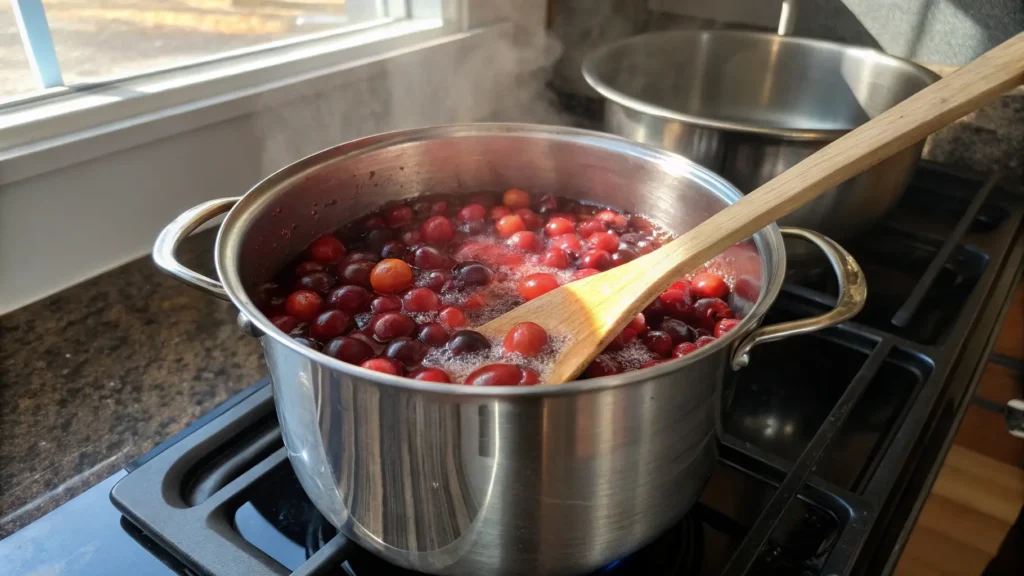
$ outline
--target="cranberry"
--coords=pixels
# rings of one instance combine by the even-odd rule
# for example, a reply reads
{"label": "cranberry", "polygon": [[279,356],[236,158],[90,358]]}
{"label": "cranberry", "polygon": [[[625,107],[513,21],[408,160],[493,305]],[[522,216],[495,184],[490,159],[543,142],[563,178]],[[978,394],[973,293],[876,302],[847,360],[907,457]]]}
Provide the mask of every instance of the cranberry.
{"label": "cranberry", "polygon": [[490,349],[491,346],[488,340],[481,333],[470,330],[459,330],[454,333],[447,344],[447,348],[453,356],[459,356],[467,354]]}
{"label": "cranberry", "polygon": [[527,208],[530,206],[531,199],[527,192],[513,188],[504,192],[502,199],[502,204],[506,207],[512,210]]}
{"label": "cranberry", "polygon": [[544,221],[542,217],[531,210],[527,208],[516,209],[514,213],[516,215],[521,219],[528,230],[540,229],[544,224]]}
{"label": "cranberry", "polygon": [[691,342],[683,342],[676,346],[672,351],[672,358],[679,358],[687,355],[697,350],[698,350],[698,346]]}
{"label": "cranberry", "polygon": [[342,260],[342,264],[347,264],[355,262],[367,262],[374,263],[379,262],[381,258],[376,252],[362,251],[355,251],[350,253]]}
{"label": "cranberry", "polygon": [[554,237],[551,242],[551,246],[560,248],[572,255],[579,255],[582,251],[582,245],[578,236],[572,233]]}
{"label": "cranberry", "polygon": [[285,333],[291,333],[299,324],[299,320],[293,316],[287,315],[279,315],[271,318],[271,323],[280,330]]}
{"label": "cranberry", "polygon": [[436,248],[429,246],[419,246],[412,251],[410,263],[414,266],[423,270],[434,270],[445,269],[449,267],[449,261],[448,257]]}
{"label": "cranberry", "polygon": [[431,203],[429,215],[434,216],[442,216],[447,214],[448,210],[448,201],[439,200]]}
{"label": "cranberry", "polygon": [[599,232],[591,235],[588,240],[588,246],[592,249],[607,251],[610,254],[618,250],[619,246],[619,239],[617,234],[613,232]]}
{"label": "cranberry", "polygon": [[578,218],[575,214],[567,212],[552,212],[547,215],[549,219],[560,218],[567,220],[575,225],[578,220]]}
{"label": "cranberry", "polygon": [[443,216],[433,216],[424,222],[420,230],[423,240],[430,244],[442,246],[448,243],[454,238],[455,232],[454,226],[450,220]]}
{"label": "cranberry", "polygon": [[577,234],[582,238],[587,239],[596,233],[602,233],[606,231],[606,227],[603,221],[595,219],[591,219],[580,222],[576,227]]}
{"label": "cranberry", "polygon": [[567,269],[570,263],[568,254],[560,248],[556,247],[552,247],[545,251],[541,257],[541,264],[548,267],[559,269]]}
{"label": "cranberry", "polygon": [[667,361],[666,359],[653,359],[655,360],[650,360],[644,363],[640,367],[640,369],[644,369],[656,366],[663,363]]}
{"label": "cranberry", "polygon": [[378,230],[373,230],[368,233],[365,240],[368,247],[374,251],[380,253],[385,245],[394,240],[394,234],[392,230],[386,229],[376,229]]}
{"label": "cranberry", "polygon": [[319,262],[332,264],[338,262],[345,256],[346,252],[344,244],[337,238],[331,235],[325,235],[318,238],[309,246],[308,251],[312,259]]}
{"label": "cranberry", "polygon": [[300,278],[297,284],[300,288],[317,292],[321,294],[326,294],[334,285],[336,281],[334,277],[324,272],[313,272]]}
{"label": "cranberry", "polygon": [[362,367],[374,371],[397,376],[401,375],[401,367],[399,363],[393,359],[383,358],[375,358],[364,361],[359,365]]}
{"label": "cranberry", "polygon": [[517,289],[521,297],[528,301],[538,297],[558,287],[559,285],[557,278],[551,274],[545,273],[536,273],[528,276],[521,280]]}
{"label": "cranberry", "polygon": [[421,325],[417,332],[417,338],[426,345],[432,347],[436,347],[441,346],[447,343],[449,338],[448,333],[444,326],[441,323],[434,322]]}
{"label": "cranberry", "polygon": [[468,222],[483,221],[485,218],[487,213],[485,207],[480,204],[469,204],[460,209],[457,217],[460,222]]}
{"label": "cranberry", "polygon": [[517,232],[526,230],[526,225],[520,217],[515,215],[506,215],[496,222],[496,226],[499,236],[503,238],[509,238]]}
{"label": "cranberry", "polygon": [[411,289],[403,295],[402,300],[404,309],[409,312],[425,312],[437,310],[441,307],[441,301],[439,296],[433,291],[428,288],[421,287]]}
{"label": "cranberry", "polygon": [[320,272],[324,270],[324,266],[320,262],[312,261],[305,261],[296,266],[294,271],[296,276],[301,277],[316,272]]}
{"label": "cranberry", "polygon": [[494,275],[493,271],[489,268],[478,262],[470,261],[464,261],[456,266],[452,272],[452,280],[458,285],[463,287],[474,286],[484,286],[492,282]]}
{"label": "cranberry", "polygon": [[461,309],[450,306],[444,308],[440,311],[438,316],[439,322],[450,330],[452,330],[468,326],[468,321],[465,315]]}
{"label": "cranberry", "polygon": [[729,294],[729,288],[724,279],[720,276],[710,273],[702,273],[695,276],[691,282],[693,294],[697,299],[708,298],[714,298],[723,299]]}
{"label": "cranberry", "polygon": [[700,336],[694,343],[696,347],[701,348],[710,344],[718,340],[712,336]]}
{"label": "cranberry", "polygon": [[740,323],[740,319],[733,319],[721,319],[716,325],[714,329],[714,338],[720,338],[734,328]]}
{"label": "cranberry", "polygon": [[402,260],[394,259],[385,259],[375,265],[372,270],[369,281],[376,292],[386,294],[391,294],[399,292],[411,286],[413,282],[413,272],[409,265]]}
{"label": "cranberry", "polygon": [[592,249],[583,253],[579,261],[580,268],[592,268],[601,271],[611,268],[612,264],[611,254],[605,250],[597,249]]}
{"label": "cranberry", "polygon": [[621,364],[613,358],[605,354],[599,354],[584,371],[584,376],[588,378],[596,378],[611,375],[618,374],[623,371]]}
{"label": "cranberry", "polygon": [[627,249],[620,248],[619,250],[612,254],[612,266],[616,267],[636,259],[638,255],[634,250],[626,248]]}
{"label": "cranberry", "polygon": [[684,342],[692,342],[696,337],[693,329],[682,321],[672,318],[666,318],[661,323],[660,330],[668,334],[672,340],[673,344],[678,344]]}
{"label": "cranberry", "polygon": [[391,341],[385,349],[383,356],[397,360],[407,365],[417,365],[421,363],[428,351],[428,347],[418,340],[408,337],[400,337]]}
{"label": "cranberry", "polygon": [[646,323],[646,319],[642,313],[638,313],[630,322],[627,327],[633,330],[637,335],[641,336],[646,333],[648,329]]}
{"label": "cranberry", "polygon": [[370,230],[375,229],[385,228],[387,224],[383,218],[379,216],[372,216],[367,218],[362,227],[364,229]]}
{"label": "cranberry", "polygon": [[466,299],[463,304],[463,308],[470,311],[474,311],[482,309],[487,305],[487,301],[486,297],[478,293],[476,294],[472,294],[468,297]]}
{"label": "cranberry", "polygon": [[534,357],[541,353],[548,343],[548,336],[545,330],[537,324],[530,322],[524,322],[517,325],[510,330],[503,340],[503,348],[508,353],[518,353],[525,357]]}
{"label": "cranberry", "polygon": [[399,311],[402,309],[403,305],[402,299],[393,295],[385,295],[374,298],[370,304],[370,309],[374,314],[378,314],[386,312]]}
{"label": "cranberry", "polygon": [[573,233],[575,228],[572,222],[564,218],[550,218],[545,226],[545,234],[550,237],[555,238],[564,235]]}
{"label": "cranberry", "polygon": [[491,209],[489,214],[491,219],[496,221],[513,213],[509,208],[503,206],[496,206]]}
{"label": "cranberry", "polygon": [[535,384],[538,379],[536,374],[511,364],[491,364],[482,367],[470,374],[466,381],[466,385],[477,386],[510,386]]}
{"label": "cranberry", "polygon": [[310,321],[314,319],[319,312],[322,304],[322,299],[317,293],[310,290],[298,290],[289,295],[286,301],[286,309],[289,314],[301,321]]}
{"label": "cranberry", "polygon": [[341,335],[347,327],[351,319],[348,314],[339,310],[329,310],[322,313],[315,319],[310,328],[310,335],[319,340],[327,340]]}
{"label": "cranberry", "polygon": [[402,242],[407,246],[411,246],[419,244],[422,240],[421,233],[417,230],[407,230],[401,234],[401,238]]}
{"label": "cranberry", "polygon": [[694,305],[693,310],[693,316],[698,326],[712,331],[714,327],[720,320],[734,317],[734,313],[728,305],[723,301],[717,298],[706,298],[698,300]]}
{"label": "cranberry", "polygon": [[528,231],[521,231],[512,235],[507,242],[509,246],[520,249],[525,252],[537,253],[543,250],[543,242],[535,233]]}
{"label": "cranberry", "polygon": [[412,207],[416,215],[422,217],[426,217],[430,215],[431,209],[431,203],[426,200],[421,200],[414,203]]}
{"label": "cranberry", "polygon": [[384,244],[381,249],[381,257],[385,259],[402,259],[408,254],[408,246],[403,241],[397,240],[393,240]]}
{"label": "cranberry", "polygon": [[637,334],[635,330],[627,327],[616,336],[607,346],[607,350],[616,351],[622,350],[630,343],[637,338]]}
{"label": "cranberry", "polygon": [[585,268],[577,270],[573,273],[573,281],[579,280],[593,276],[599,274],[601,271],[591,268]]}
{"label": "cranberry", "polygon": [[371,273],[375,265],[373,262],[355,262],[343,266],[339,271],[339,278],[342,283],[349,285],[354,285],[366,287],[372,286],[370,281]]}
{"label": "cranberry", "polygon": [[606,209],[595,214],[595,219],[599,220],[605,223],[610,227],[616,230],[622,231],[628,228],[628,221],[626,217],[611,210]]}
{"label": "cranberry", "polygon": [[372,294],[362,286],[348,285],[336,289],[331,293],[328,299],[329,306],[352,314],[366,310],[372,298]]}
{"label": "cranberry", "polygon": [[351,364],[358,364],[373,356],[374,350],[366,343],[356,338],[348,336],[340,336],[333,339],[325,345],[323,352],[329,356]]}
{"label": "cranberry", "polygon": [[549,194],[541,197],[537,204],[537,209],[541,214],[556,210],[558,206],[558,200],[553,196]]}
{"label": "cranberry", "polygon": [[687,294],[680,290],[670,289],[660,295],[658,299],[664,308],[665,312],[675,318],[680,319],[687,318],[693,311],[692,301]]}
{"label": "cranberry", "polygon": [[671,354],[673,347],[673,343],[669,334],[663,331],[658,330],[649,332],[643,336],[643,343],[652,353],[665,358]]}
{"label": "cranberry", "polygon": [[378,341],[387,342],[399,337],[412,335],[416,327],[415,322],[408,316],[399,312],[386,312],[374,318],[371,322],[373,334]]}
{"label": "cranberry", "polygon": [[447,373],[437,368],[420,368],[409,373],[407,377],[417,380],[424,381],[442,383],[450,383],[451,381]]}
{"label": "cranberry", "polygon": [[385,220],[388,226],[392,228],[400,227],[410,223],[414,217],[414,211],[408,206],[401,205],[392,207],[385,212]]}
{"label": "cranberry", "polygon": [[293,340],[301,345],[314,350],[320,350],[319,343],[312,339],[304,337],[293,337]]}

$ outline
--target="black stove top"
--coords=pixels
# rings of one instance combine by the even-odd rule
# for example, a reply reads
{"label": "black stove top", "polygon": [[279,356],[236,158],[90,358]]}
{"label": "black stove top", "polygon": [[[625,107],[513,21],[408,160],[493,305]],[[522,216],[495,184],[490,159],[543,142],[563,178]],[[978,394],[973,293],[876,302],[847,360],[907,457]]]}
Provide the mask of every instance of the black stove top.
{"label": "black stove top", "polygon": [[[972,391],[1013,287],[1019,278],[1024,245],[1018,237],[1024,198],[985,179],[957,174],[928,165],[919,171],[900,206],[873,233],[845,245],[864,268],[869,287],[868,305],[856,320],[825,332],[755,347],[749,367],[730,376],[723,402],[723,435],[719,462],[697,506],[680,523],[641,550],[604,568],[599,574],[770,574],[791,575],[886,573],[891,570]],[[337,534],[305,497],[285,457],[268,384],[261,381],[112,477],[0,543],[0,566],[17,574],[207,574],[211,575],[338,574],[356,575],[409,574],[387,564]],[[820,313],[832,305],[836,288],[832,275],[807,262],[787,275],[787,286],[769,315],[768,322]],[[163,494],[180,493],[190,507],[172,507]]]}

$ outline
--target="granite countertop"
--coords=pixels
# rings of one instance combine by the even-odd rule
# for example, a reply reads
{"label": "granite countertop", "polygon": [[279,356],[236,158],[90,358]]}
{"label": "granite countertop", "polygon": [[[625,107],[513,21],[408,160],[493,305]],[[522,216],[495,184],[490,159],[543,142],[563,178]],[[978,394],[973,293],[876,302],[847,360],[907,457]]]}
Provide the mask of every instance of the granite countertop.
{"label": "granite countertop", "polygon": [[[0,538],[10,533],[87,489],[266,374],[260,343],[241,334],[236,325],[233,305],[184,286],[158,270],[146,256],[0,318]],[[183,261],[210,273],[214,229],[189,238],[178,252]]]}

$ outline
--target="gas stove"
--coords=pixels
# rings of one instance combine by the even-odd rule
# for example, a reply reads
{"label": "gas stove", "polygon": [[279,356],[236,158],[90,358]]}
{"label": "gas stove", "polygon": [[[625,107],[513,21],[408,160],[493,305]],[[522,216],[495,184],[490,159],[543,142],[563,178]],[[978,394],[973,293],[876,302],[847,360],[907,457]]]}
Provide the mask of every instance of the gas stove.
{"label": "gas stove", "polygon": [[[724,391],[720,460],[699,502],[681,522],[640,550],[605,567],[599,574],[813,575],[878,574],[891,572],[968,402],[1021,269],[1024,246],[1019,233],[1024,207],[1022,193],[1000,186],[997,176],[966,175],[926,163],[918,172],[899,207],[868,236],[843,243],[864,268],[870,291],[866,307],[856,320],[826,331],[756,347],[749,367],[730,375]],[[285,456],[268,381],[258,382],[129,466],[0,543],[0,566],[17,574],[54,574],[353,575],[410,574],[357,547],[325,521],[300,488]],[[820,313],[833,305],[836,286],[824,263],[805,262],[787,274],[787,285],[765,321],[772,322]],[[181,496],[188,506],[172,505],[171,493]]]}

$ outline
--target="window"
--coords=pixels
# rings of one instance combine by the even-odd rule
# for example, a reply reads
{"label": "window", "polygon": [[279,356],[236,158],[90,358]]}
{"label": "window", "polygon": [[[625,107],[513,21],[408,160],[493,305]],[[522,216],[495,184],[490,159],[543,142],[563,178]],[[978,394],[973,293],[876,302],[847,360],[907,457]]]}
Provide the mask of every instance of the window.
{"label": "window", "polygon": [[107,82],[113,79],[185,65],[307,37],[323,36],[405,17],[405,2],[393,0],[8,0],[0,0],[0,103],[46,88]]}

